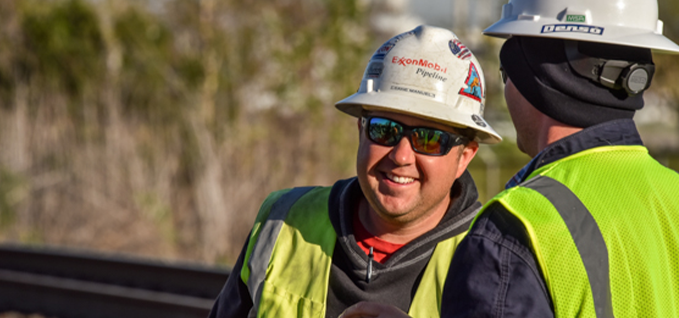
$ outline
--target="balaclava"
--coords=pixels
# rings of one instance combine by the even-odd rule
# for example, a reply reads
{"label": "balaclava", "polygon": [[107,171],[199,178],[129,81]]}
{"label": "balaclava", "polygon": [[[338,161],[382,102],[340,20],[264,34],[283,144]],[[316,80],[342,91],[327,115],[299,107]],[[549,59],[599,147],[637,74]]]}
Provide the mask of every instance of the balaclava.
{"label": "balaclava", "polygon": [[[558,39],[531,37],[512,37],[505,42],[500,53],[500,61],[508,76],[521,94],[539,111],[556,120],[569,125],[585,128],[607,121],[624,118],[632,118],[635,112],[644,106],[643,93],[631,96],[624,90],[613,90],[576,73],[569,64],[564,47],[564,40]],[[609,59],[652,62],[651,49],[629,47],[589,42],[578,42],[578,50],[588,56]]]}

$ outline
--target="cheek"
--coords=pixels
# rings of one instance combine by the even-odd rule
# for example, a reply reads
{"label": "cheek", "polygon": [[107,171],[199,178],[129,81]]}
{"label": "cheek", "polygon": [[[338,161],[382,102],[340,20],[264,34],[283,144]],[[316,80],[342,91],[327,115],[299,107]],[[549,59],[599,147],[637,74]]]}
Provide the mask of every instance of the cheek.
{"label": "cheek", "polygon": [[370,152],[370,143],[368,140],[363,137],[359,138],[359,143],[357,153],[357,160],[360,161],[364,160],[369,157]]}
{"label": "cheek", "polygon": [[366,139],[362,137],[359,143],[357,154],[357,159],[356,163],[358,172],[360,174],[365,173],[372,168],[379,159],[379,148]]}
{"label": "cheek", "polygon": [[418,166],[422,174],[430,184],[434,185],[438,188],[445,189],[449,189],[462,172],[465,170],[460,168],[461,163],[459,159],[461,155],[457,149],[452,149],[450,153],[444,157],[438,157],[420,158]]}
{"label": "cheek", "polygon": [[457,166],[457,161],[450,160],[447,156],[445,158],[439,157],[426,157],[421,155],[418,159],[418,169],[424,176],[428,181],[437,183],[446,182],[447,184],[449,174],[451,176],[451,172],[455,170]]}

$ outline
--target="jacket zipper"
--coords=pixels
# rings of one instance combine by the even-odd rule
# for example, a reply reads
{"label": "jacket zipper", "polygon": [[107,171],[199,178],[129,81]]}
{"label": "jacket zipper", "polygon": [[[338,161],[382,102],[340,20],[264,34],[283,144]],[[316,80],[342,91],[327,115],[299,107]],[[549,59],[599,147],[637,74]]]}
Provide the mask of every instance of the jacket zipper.
{"label": "jacket zipper", "polygon": [[373,247],[370,247],[369,252],[368,259],[368,263],[366,277],[366,282],[369,283],[370,283],[372,275],[373,269],[372,262],[374,257],[373,254]]}

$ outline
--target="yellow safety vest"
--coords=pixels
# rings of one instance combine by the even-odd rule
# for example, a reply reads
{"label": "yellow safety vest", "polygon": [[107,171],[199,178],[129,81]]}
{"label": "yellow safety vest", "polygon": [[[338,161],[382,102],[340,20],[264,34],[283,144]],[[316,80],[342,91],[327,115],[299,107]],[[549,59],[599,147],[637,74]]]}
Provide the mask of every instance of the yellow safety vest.
{"label": "yellow safety vest", "polygon": [[[309,187],[280,191],[270,194],[261,207],[252,230],[241,272],[241,278],[247,285],[253,300],[253,306],[249,317],[325,317],[327,293],[333,252],[336,240],[336,234],[328,216],[328,199],[331,187]],[[438,243],[431,257],[410,307],[409,314],[413,317],[440,317],[441,297],[449,266],[455,249],[466,233],[466,232]]]}
{"label": "yellow safety vest", "polygon": [[650,156],[644,146],[607,146],[586,150],[549,164],[534,171],[526,182],[499,194],[488,203],[499,202],[523,223],[531,240],[531,247],[537,259],[553,303],[556,317],[679,317],[679,174],[662,166]]}

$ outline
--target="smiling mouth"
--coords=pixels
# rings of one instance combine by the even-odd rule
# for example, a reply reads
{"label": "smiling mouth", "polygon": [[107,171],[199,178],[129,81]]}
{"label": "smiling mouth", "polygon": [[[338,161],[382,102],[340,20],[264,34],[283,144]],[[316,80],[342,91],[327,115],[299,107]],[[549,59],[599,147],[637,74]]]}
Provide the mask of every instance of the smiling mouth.
{"label": "smiling mouth", "polygon": [[391,173],[386,173],[385,175],[389,180],[399,184],[408,184],[414,182],[415,180],[414,178],[397,176]]}

